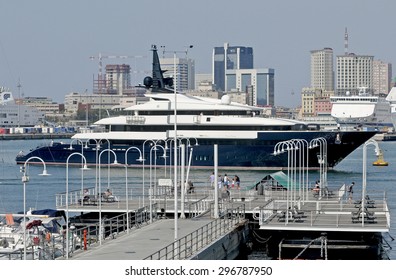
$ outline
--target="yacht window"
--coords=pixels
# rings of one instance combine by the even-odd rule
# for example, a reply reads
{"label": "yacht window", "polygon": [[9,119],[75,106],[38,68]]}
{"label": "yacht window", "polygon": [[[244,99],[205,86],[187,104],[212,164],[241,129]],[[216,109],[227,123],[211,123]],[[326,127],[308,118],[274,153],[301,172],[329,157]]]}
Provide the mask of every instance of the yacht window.
{"label": "yacht window", "polygon": [[210,122],[211,118],[209,117],[207,117],[206,121],[209,122]]}

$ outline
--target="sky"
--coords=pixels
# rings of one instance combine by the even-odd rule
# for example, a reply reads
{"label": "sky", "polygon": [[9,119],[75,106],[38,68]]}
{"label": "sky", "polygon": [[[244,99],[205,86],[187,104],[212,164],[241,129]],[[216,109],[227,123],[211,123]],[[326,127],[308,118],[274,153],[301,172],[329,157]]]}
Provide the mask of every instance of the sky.
{"label": "sky", "polygon": [[[196,73],[211,73],[212,50],[227,42],[232,46],[252,47],[254,52],[254,68],[275,68],[275,106],[295,107],[301,104],[301,89],[310,85],[310,51],[329,47],[334,50],[334,57],[344,54],[344,32],[347,27],[349,36],[349,51],[361,55],[370,55],[385,62],[396,63],[395,45],[396,41],[394,21],[396,8],[395,0],[298,0],[279,0],[275,1],[261,0],[201,0],[197,1],[179,0],[152,0],[148,1],[128,0],[72,0],[64,1],[42,0],[0,0],[0,85],[10,89],[16,98],[20,95],[32,97],[44,96],[52,98],[56,102],[63,103],[65,95],[71,92],[92,92],[93,77],[98,74],[98,60],[89,58],[100,54],[110,56],[131,56],[123,59],[103,58],[103,64],[129,63],[134,71],[131,76],[133,85],[139,84],[151,69],[151,45],[165,46],[165,56],[172,57],[175,51],[181,56],[188,45],[195,46],[188,51],[188,57],[195,60]],[[22,86],[18,90],[18,80]]]}

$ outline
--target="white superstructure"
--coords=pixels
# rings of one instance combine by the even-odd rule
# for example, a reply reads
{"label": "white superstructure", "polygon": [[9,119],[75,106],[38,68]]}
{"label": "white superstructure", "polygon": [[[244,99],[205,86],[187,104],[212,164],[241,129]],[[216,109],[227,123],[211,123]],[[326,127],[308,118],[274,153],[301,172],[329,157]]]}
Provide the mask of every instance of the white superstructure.
{"label": "white superstructure", "polygon": [[[305,124],[299,121],[276,118],[266,118],[262,116],[262,108],[231,102],[229,96],[225,95],[220,99],[187,96],[183,94],[177,94],[177,117],[176,122],[178,126],[178,137],[207,138],[213,139],[224,138],[235,139],[242,138],[255,139],[259,130],[266,128],[269,130],[282,130],[282,127],[293,127]],[[84,133],[79,133],[73,136],[73,138],[84,139],[101,139],[118,140],[139,139],[143,140],[148,139],[165,139],[169,137],[174,137],[173,132],[173,127],[175,119],[174,113],[175,95],[167,93],[157,93],[153,94],[145,94],[151,100],[142,104],[135,105],[125,109],[127,114],[115,117],[110,117],[99,120],[94,124],[106,128],[104,132]],[[140,126],[142,129],[133,130],[126,127]],[[260,129],[253,129],[260,126]],[[193,128],[200,127],[200,129]]]}
{"label": "white superstructure", "polygon": [[32,127],[36,125],[44,119],[45,114],[33,107],[28,107],[30,106],[16,104],[11,92],[4,89],[5,88],[0,87],[0,127],[15,127],[19,126],[24,127]]}
{"label": "white superstructure", "polygon": [[394,87],[396,86],[392,87],[387,97],[386,98],[387,101],[390,102],[391,119],[392,119],[393,125],[396,130],[396,87]]}
{"label": "white superstructure", "polygon": [[365,88],[361,87],[358,95],[351,95],[349,94],[341,96],[334,96],[330,97],[330,101],[332,104],[331,116],[334,117],[337,123],[342,126],[350,126],[367,128],[371,128],[379,130],[388,130],[389,128],[393,128],[390,111],[390,104],[385,97],[371,95],[366,93]]}

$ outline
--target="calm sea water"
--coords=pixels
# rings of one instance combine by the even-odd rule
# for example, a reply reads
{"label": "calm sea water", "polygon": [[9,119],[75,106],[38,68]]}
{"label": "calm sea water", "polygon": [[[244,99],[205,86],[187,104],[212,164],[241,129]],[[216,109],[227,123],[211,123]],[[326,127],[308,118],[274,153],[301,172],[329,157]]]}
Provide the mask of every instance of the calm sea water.
{"label": "calm sea water", "polygon": [[[0,213],[15,213],[23,210],[23,185],[21,178],[20,166],[15,164],[15,156],[21,150],[26,151],[37,146],[50,142],[50,140],[0,140]],[[376,160],[373,145],[367,146],[367,193],[386,193],[387,200],[391,213],[391,225],[390,236],[386,234],[385,238],[393,248],[388,254],[392,260],[396,260],[396,240],[391,242],[391,237],[396,238],[396,229],[395,224],[396,216],[396,142],[378,142],[384,153],[384,158],[389,163],[389,167],[376,167],[370,164]],[[37,166],[28,166],[28,173],[31,179],[26,185],[26,207],[38,209],[49,208],[55,208],[55,194],[65,192],[66,182],[66,167],[47,166],[47,170],[52,176],[44,177],[36,175],[42,172],[42,165]],[[345,159],[333,170],[328,172],[328,179],[329,185],[339,186],[344,183],[356,182],[354,195],[358,196],[362,183],[362,148],[359,148]],[[79,190],[82,186],[93,187],[95,183],[95,168],[84,172],[84,179],[81,183],[81,171],[74,167],[69,167],[69,190]],[[125,186],[125,168],[111,168],[111,176],[103,169],[101,175],[106,185],[109,177],[114,194],[124,194]],[[131,190],[130,194],[137,197],[142,194],[142,169],[128,169],[128,180]],[[248,171],[228,170],[228,174],[237,174],[241,179],[241,185],[252,185],[270,172],[260,171]],[[206,183],[210,174],[209,170],[190,170],[190,177],[195,184]],[[319,176],[318,172],[310,172],[310,181],[316,180]],[[146,164],[145,181],[149,182],[149,168]]]}

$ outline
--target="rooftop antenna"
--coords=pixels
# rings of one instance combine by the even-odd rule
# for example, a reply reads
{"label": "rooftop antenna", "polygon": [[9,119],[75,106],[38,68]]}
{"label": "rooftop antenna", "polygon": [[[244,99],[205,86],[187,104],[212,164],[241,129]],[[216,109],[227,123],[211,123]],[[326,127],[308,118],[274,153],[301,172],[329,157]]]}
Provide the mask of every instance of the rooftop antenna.
{"label": "rooftop antenna", "polygon": [[348,33],[347,28],[345,28],[344,43],[345,55],[348,55]]}

